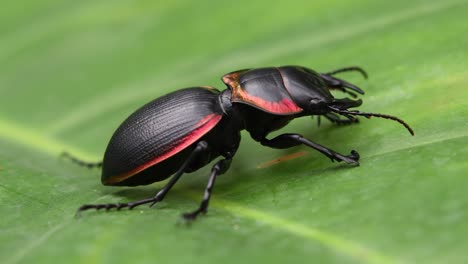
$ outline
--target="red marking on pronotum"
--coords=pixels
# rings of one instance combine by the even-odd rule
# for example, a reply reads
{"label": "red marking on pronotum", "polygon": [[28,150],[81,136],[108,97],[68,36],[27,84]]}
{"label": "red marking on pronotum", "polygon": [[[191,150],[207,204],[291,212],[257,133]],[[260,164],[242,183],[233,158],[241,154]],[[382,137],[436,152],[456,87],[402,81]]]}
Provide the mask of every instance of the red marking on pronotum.
{"label": "red marking on pronotum", "polygon": [[246,92],[242,88],[239,83],[239,78],[241,74],[248,70],[243,70],[224,75],[222,78],[223,82],[227,84],[231,88],[232,92],[232,101],[235,102],[247,103],[253,106],[269,112],[275,114],[284,115],[300,113],[304,110],[297,105],[289,98],[284,98],[280,101],[275,102],[267,101],[260,97],[254,96]]}
{"label": "red marking on pronotum", "polygon": [[261,164],[256,167],[259,168],[265,168],[275,164],[277,164],[281,162],[294,159],[300,157],[304,156],[309,152],[305,151],[300,151],[302,152],[299,152],[283,156],[267,162]]}
{"label": "red marking on pronotum", "polygon": [[292,100],[288,98],[284,98],[278,102],[272,102],[264,100],[263,98],[254,96],[246,93],[243,89],[239,88],[234,90],[232,97],[233,102],[246,102],[252,105],[260,108],[274,114],[278,114],[282,115],[299,113],[303,111],[303,109],[296,105]]}
{"label": "red marking on pronotum", "polygon": [[129,178],[138,173],[146,169],[167,159],[181,151],[189,146],[211,130],[221,119],[222,115],[214,113],[205,117],[197,123],[194,127],[195,129],[190,133],[181,139],[179,140],[179,144],[172,148],[167,152],[161,155],[156,157],[152,160],[128,172],[115,176],[108,178],[103,184],[109,185],[117,183]]}

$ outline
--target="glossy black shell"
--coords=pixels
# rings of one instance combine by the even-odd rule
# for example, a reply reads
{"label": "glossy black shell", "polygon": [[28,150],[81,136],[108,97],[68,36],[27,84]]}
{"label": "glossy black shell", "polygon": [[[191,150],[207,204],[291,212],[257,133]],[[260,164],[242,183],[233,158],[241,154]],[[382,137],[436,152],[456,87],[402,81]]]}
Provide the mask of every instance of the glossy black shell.
{"label": "glossy black shell", "polygon": [[[114,133],[108,145],[104,155],[101,182],[106,185],[120,185],[131,186],[148,184],[165,179],[174,173],[180,166],[192,148],[191,146],[183,149],[163,161],[141,171],[133,174],[131,172],[136,169],[167,153],[180,145],[182,140],[192,133],[196,127],[206,117],[214,114],[219,116],[223,113],[219,106],[218,99],[219,91],[213,88],[194,87],[173,92],[152,101],[142,107],[129,116],[118,128]],[[131,177],[124,177],[122,181],[114,178],[131,173]]]}
{"label": "glossy black shell", "polygon": [[247,70],[242,70],[230,73],[223,76],[223,80],[233,92],[232,101],[238,103],[244,103],[271,114],[280,115],[293,115],[309,110],[311,106],[317,105],[319,108],[332,102],[333,97],[319,73],[307,68],[299,66],[283,66],[279,67],[258,68]]}

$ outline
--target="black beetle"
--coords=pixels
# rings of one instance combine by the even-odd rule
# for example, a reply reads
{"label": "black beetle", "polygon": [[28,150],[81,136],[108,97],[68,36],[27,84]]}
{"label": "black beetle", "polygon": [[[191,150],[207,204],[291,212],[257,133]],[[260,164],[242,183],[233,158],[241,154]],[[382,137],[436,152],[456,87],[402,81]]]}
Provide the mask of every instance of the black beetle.
{"label": "black beetle", "polygon": [[349,155],[341,154],[309,140],[298,134],[282,134],[272,139],[265,138],[269,133],[287,125],[292,119],[305,116],[323,116],[332,122],[338,124],[349,124],[357,121],[356,116],[387,118],[402,123],[413,136],[413,131],[404,121],[396,117],[382,114],[368,113],[348,109],[362,105],[362,101],[348,98],[336,99],[330,92],[333,88],[357,97],[356,93],[365,94],[362,90],[356,86],[333,76],[338,73],[348,71],[358,71],[367,78],[367,74],[359,67],[349,67],[322,74],[301,66],[285,66],[240,70],[226,74],[222,78],[228,89],[221,92],[213,87],[192,87],[173,92],[150,102],[129,116],[114,133],[107,147],[102,163],[86,163],[67,155],[76,162],[89,167],[102,166],[102,184],[107,185],[129,186],[146,185],[173,176],[165,186],[153,197],[128,203],[82,205],[78,212],[90,209],[133,208],[139,205],[149,203],[153,205],[162,200],[168,192],[184,173],[193,172],[206,165],[218,157],[223,157],[213,165],[203,199],[198,209],[192,212],[183,214],[184,219],[193,220],[201,213],[206,213],[213,186],[217,176],[227,172],[241,140],[240,130],[247,130],[253,139],[268,147],[282,149],[303,144],[320,152],[334,161],[343,161],[352,165],[358,165],[359,155],[354,149]]}

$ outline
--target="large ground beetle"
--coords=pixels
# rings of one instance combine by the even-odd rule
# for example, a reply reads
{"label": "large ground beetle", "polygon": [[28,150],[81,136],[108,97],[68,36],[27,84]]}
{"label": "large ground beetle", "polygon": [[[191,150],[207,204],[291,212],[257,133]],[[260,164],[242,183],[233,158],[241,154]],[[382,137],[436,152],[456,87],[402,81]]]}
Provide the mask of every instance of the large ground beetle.
{"label": "large ground beetle", "polygon": [[349,155],[343,155],[303,137],[299,134],[286,133],[268,140],[268,134],[285,126],[293,119],[305,116],[322,116],[336,124],[350,124],[357,121],[357,116],[386,118],[399,122],[413,135],[413,131],[403,120],[389,115],[363,112],[348,109],[360,106],[362,101],[348,98],[336,99],[329,91],[334,89],[344,92],[355,98],[357,93],[364,94],[364,90],[333,75],[347,71],[357,71],[367,78],[365,71],[358,67],[343,68],[327,73],[319,73],[305,67],[297,66],[283,66],[240,70],[226,74],[221,78],[228,88],[222,92],[212,87],[192,87],[173,92],[149,102],[128,117],[114,133],[106,149],[103,161],[98,163],[87,163],[65,154],[75,162],[88,167],[102,167],[102,176],[101,180],[104,185],[120,186],[131,186],[144,185],[163,180],[173,175],[169,182],[153,197],[128,203],[88,204],[79,207],[78,212],[90,209],[132,208],[147,203],[154,204],[163,200],[166,195],[183,174],[195,171],[208,164],[218,157],[223,157],[214,163],[201,205],[195,211],[183,214],[184,219],[193,220],[201,213],[206,213],[209,201],[216,178],[227,171],[238,148],[241,138],[240,131],[247,130],[253,139],[268,147],[280,149],[288,148],[303,144],[320,152],[334,161],[343,161],[352,165],[358,165],[359,155],[356,151],[352,150]]}

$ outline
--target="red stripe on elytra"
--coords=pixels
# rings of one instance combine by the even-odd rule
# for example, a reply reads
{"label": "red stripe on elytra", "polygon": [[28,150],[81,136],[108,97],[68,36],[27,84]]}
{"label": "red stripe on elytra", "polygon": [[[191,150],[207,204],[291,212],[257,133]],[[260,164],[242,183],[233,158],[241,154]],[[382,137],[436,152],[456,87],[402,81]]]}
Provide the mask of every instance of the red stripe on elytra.
{"label": "red stripe on elytra", "polygon": [[104,184],[114,184],[122,181],[129,178],[138,173],[169,158],[178,153],[199,139],[208,132],[221,120],[222,116],[216,113],[212,113],[201,120],[193,127],[197,128],[180,140],[180,144],[172,148],[167,152],[163,154],[158,156],[152,160],[128,172],[115,176],[109,178],[105,180]]}

